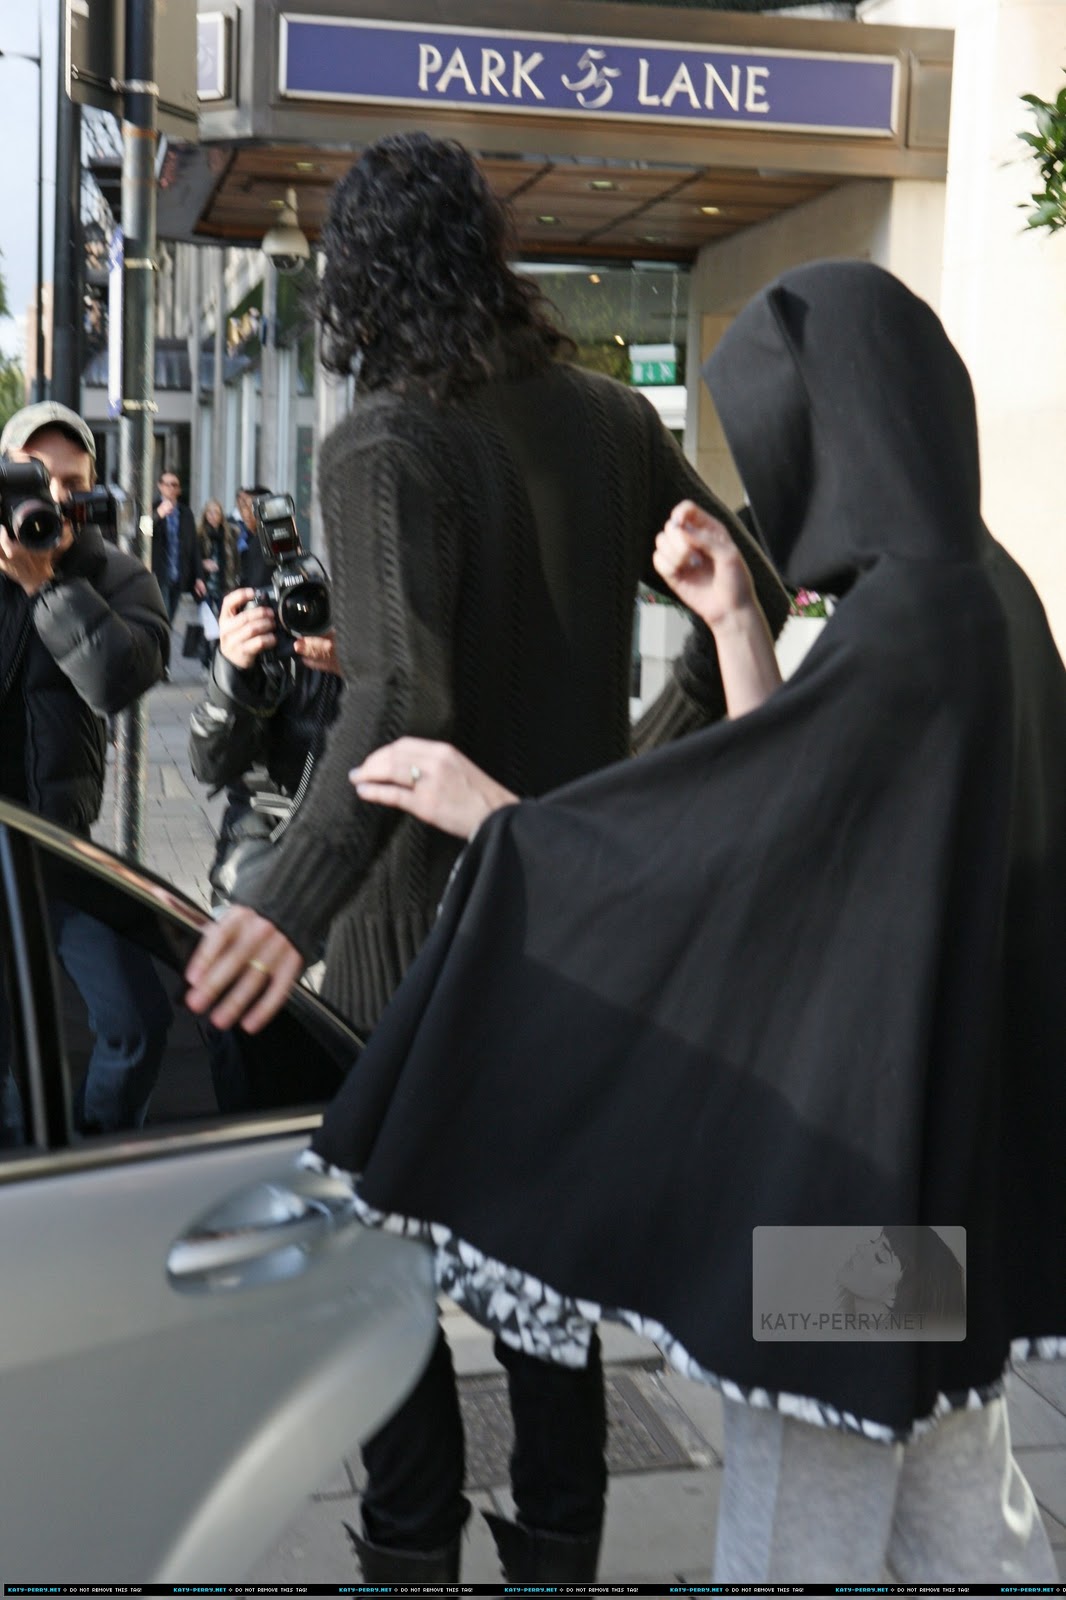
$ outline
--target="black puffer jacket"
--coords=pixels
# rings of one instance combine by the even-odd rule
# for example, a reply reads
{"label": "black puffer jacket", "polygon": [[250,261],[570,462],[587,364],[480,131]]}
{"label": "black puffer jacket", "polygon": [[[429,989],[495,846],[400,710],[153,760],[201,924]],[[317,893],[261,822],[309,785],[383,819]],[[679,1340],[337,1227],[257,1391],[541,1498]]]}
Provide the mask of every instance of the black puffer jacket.
{"label": "black puffer jacket", "polygon": [[49,820],[85,835],[98,816],[103,795],[106,747],[106,717],[124,709],[162,678],[169,655],[169,627],[158,584],[141,563],[105,542],[98,528],[84,528],[57,564],[57,578],[31,598],[7,577],[0,577],[0,792]]}
{"label": "black puffer jacket", "polygon": [[336,675],[319,672],[294,657],[242,672],[217,651],[206,696],[190,717],[190,760],[196,778],[216,791],[225,786],[229,793],[210,876],[216,894],[228,899],[232,888],[222,870],[243,840],[266,840],[292,810],[291,802],[303,793],[337,710],[342,686]]}

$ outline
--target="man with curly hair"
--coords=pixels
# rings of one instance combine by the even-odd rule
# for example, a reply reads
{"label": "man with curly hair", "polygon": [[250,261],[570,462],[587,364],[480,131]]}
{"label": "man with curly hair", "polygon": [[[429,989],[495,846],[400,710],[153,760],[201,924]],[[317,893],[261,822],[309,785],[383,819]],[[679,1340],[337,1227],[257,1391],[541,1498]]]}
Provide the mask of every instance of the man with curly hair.
{"label": "man with curly hair", "polygon": [[[361,801],[345,777],[370,751],[404,734],[448,741],[518,794],[534,796],[631,754],[628,689],[634,599],[640,579],[662,586],[651,564],[656,535],[676,502],[692,498],[728,524],[753,571],[760,601],[776,634],[787,615],[787,598],[751,539],[695,474],[645,398],[611,379],[577,369],[535,286],[509,266],[507,217],[472,158],[459,144],[414,134],[386,137],[367,151],[334,190],[322,239],[327,261],[319,298],[325,366],[356,379],[355,406],[321,448],[319,488],[332,572],[345,698],[315,778],[266,879],[206,935],[189,967],[191,1007],[254,1032],[275,1014],[310,954],[328,933],[326,997],[365,1032],[373,1027],[429,930],[460,846],[442,831]],[[496,1342],[496,1354],[507,1370],[517,1439],[511,1465],[517,1522],[489,1516],[509,1581],[587,1581],[595,1576],[606,1491],[604,1398],[598,1348],[586,1369],[555,1369]],[[356,1547],[366,1582],[455,1580],[464,1520],[462,1427],[450,1352],[442,1336],[414,1394],[363,1451],[369,1475]],[[661,742],[721,717],[725,706],[712,639],[705,628],[693,635],[666,693],[637,728],[637,744]]]}

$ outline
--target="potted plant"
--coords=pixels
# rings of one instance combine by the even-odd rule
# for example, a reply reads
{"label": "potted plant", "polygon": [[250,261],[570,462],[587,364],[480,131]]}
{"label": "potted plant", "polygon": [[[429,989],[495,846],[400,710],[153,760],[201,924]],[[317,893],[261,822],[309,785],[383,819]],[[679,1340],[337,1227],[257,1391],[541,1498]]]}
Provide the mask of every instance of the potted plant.
{"label": "potted plant", "polygon": [[1020,208],[1029,210],[1025,227],[1035,229],[1045,228],[1051,233],[1066,226],[1066,85],[1051,102],[1032,93],[1020,97],[1030,108],[1035,119],[1037,132],[1021,131],[1017,136],[1032,149],[1042,184]]}

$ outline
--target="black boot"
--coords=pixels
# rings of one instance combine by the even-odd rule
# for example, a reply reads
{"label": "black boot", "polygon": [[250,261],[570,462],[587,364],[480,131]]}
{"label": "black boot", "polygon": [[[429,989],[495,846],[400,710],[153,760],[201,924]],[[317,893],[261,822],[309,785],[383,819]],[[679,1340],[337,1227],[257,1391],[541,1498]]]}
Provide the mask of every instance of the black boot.
{"label": "black boot", "polygon": [[356,1533],[346,1522],[345,1528],[361,1567],[363,1582],[368,1583],[399,1583],[415,1585],[435,1583],[457,1583],[459,1576],[461,1534],[445,1547],[429,1552],[388,1548],[372,1544]]}
{"label": "black boot", "polygon": [[484,1517],[493,1535],[506,1581],[516,1583],[555,1582],[591,1582],[595,1580],[603,1527],[586,1536],[570,1536],[526,1527],[489,1512],[483,1512]]}

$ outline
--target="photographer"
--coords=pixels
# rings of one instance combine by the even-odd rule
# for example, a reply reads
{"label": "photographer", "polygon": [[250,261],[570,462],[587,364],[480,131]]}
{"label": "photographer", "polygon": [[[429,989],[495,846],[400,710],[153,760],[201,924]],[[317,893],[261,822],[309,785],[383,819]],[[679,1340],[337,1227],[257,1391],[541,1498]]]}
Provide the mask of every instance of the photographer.
{"label": "photographer", "polygon": [[[158,585],[140,562],[106,542],[98,526],[73,527],[70,497],[92,490],[95,480],[95,443],[87,423],[72,410],[51,401],[24,407],[9,420],[0,438],[0,796],[86,837],[102,803],[106,757],[106,717],[124,709],[162,678],[170,649],[167,616]],[[85,999],[96,1040],[81,1093],[80,1122],[101,1130],[140,1124],[156,1074],[170,1017],[165,998],[145,986],[136,951],[92,919],[56,901],[52,903],[57,956]],[[33,498],[46,519],[64,512],[54,544],[28,534],[20,516],[34,500],[8,486],[15,466],[33,461],[43,464],[54,508],[41,488]],[[10,1114],[12,1102],[9,1079],[3,1097]]]}
{"label": "photographer", "polygon": [[[58,543],[52,549],[33,549],[14,537],[5,517],[0,535],[0,683],[5,687],[0,709],[0,793],[73,831],[87,834],[101,807],[106,746],[103,718],[121,711],[161,679],[168,658],[169,631],[159,586],[141,563],[107,543],[98,528],[89,525],[76,533],[66,517]],[[24,408],[11,418],[0,436],[0,454],[13,462],[41,461],[49,477],[52,498],[61,506],[71,493],[89,491],[95,483],[95,444],[89,427],[76,413],[57,403],[45,402]]]}
{"label": "photographer", "polygon": [[[304,791],[338,706],[342,688],[332,635],[294,640],[291,654],[277,655],[278,624],[272,607],[252,604],[256,591],[243,587],[224,596],[219,615],[220,636],[205,700],[193,713],[190,724],[190,760],[197,779],[215,789],[228,786],[228,801],[209,878],[217,902],[248,891],[252,879],[270,856],[273,840],[294,809],[293,800]],[[255,767],[264,768],[269,786],[251,776]]]}

